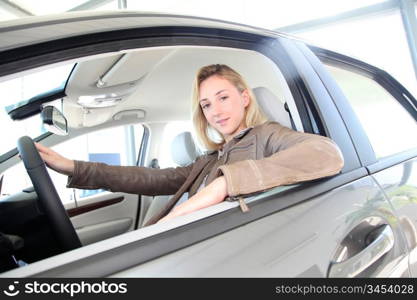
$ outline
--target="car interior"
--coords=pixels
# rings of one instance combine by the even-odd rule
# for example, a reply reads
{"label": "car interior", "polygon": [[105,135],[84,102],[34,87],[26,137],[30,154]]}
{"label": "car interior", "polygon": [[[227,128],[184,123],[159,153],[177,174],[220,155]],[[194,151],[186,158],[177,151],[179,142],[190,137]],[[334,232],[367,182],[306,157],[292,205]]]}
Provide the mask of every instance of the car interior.
{"label": "car interior", "polygon": [[[202,154],[205,150],[196,139],[191,124],[191,99],[194,77],[199,68],[206,65],[216,63],[226,64],[242,74],[252,89],[262,109],[270,120],[277,121],[296,130],[303,131],[303,127],[290,91],[285,79],[277,65],[265,56],[255,51],[249,50],[207,46],[166,46],[130,50],[80,58],[75,61],[58,63],[47,67],[52,68],[67,64],[74,65],[64,88],[64,94],[54,99],[41,96],[42,107],[52,103],[61,110],[67,120],[69,129],[67,135],[46,135],[40,143],[53,148],[62,143],[97,131],[115,127],[140,124],[145,130],[140,142],[136,141],[136,164],[148,167],[167,167],[184,166],[193,162],[197,156]],[[141,228],[168,200],[170,196],[160,196],[132,195],[106,191],[63,203],[82,245],[86,245]],[[0,198],[0,231],[16,240],[12,251],[15,258],[23,263],[30,263],[62,252],[51,231],[36,204],[36,195],[32,188]],[[21,162],[17,154],[0,164],[0,174],[3,174],[0,184],[7,185],[8,169]],[[187,122],[188,125],[178,130],[170,138],[170,149],[162,149],[166,138],[164,131],[178,121]],[[168,151],[174,165],[166,166],[159,166],[161,150]],[[26,106],[35,103],[39,106],[39,97],[30,99]],[[19,115],[23,106],[14,108],[12,114]],[[112,136],[103,136],[107,143],[112,143]],[[165,224],[156,224],[157,230],[163,231]],[[203,215],[213,213],[208,209],[204,209]],[[65,175],[57,175],[65,179]]]}

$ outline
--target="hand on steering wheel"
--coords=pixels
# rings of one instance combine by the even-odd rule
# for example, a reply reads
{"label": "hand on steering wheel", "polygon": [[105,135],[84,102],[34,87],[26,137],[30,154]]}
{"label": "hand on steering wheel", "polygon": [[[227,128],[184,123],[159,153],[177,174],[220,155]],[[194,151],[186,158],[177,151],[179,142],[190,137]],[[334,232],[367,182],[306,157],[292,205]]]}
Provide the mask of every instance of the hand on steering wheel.
{"label": "hand on steering wheel", "polygon": [[37,194],[39,203],[41,208],[44,212],[50,224],[53,231],[63,250],[66,251],[81,247],[81,243],[69,218],[58,194],[46,168],[46,166],[34,144],[33,140],[29,136],[24,136],[18,139],[17,147],[27,172],[33,184],[33,186]]}

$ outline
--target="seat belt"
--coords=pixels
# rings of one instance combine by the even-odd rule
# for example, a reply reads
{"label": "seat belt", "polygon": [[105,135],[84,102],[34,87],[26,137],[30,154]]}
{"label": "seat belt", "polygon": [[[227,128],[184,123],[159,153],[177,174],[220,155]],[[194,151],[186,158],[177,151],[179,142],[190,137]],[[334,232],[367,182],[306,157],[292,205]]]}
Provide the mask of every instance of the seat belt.
{"label": "seat belt", "polygon": [[290,111],[288,105],[286,101],[284,104],[284,109],[288,112],[291,124],[293,130],[297,130],[294,122]]}

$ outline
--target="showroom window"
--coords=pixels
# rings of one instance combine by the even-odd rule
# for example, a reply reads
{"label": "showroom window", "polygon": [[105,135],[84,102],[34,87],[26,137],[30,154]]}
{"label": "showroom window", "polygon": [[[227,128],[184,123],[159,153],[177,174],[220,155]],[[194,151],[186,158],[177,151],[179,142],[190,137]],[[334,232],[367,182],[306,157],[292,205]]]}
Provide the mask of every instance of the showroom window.
{"label": "showroom window", "polygon": [[391,12],[383,13],[375,16],[359,18],[317,28],[307,29],[303,32],[297,33],[297,36],[304,38],[312,44],[351,56],[357,58],[386,71],[392,75],[398,80],[415,96],[417,96],[417,83],[410,52],[408,47],[407,40],[399,10]]}
{"label": "showroom window", "polygon": [[380,85],[372,79],[356,73],[332,66],[325,65],[339,85],[358,117],[369,138],[376,155],[379,158],[387,156],[417,147],[417,126],[416,122],[413,118],[397,100]]}

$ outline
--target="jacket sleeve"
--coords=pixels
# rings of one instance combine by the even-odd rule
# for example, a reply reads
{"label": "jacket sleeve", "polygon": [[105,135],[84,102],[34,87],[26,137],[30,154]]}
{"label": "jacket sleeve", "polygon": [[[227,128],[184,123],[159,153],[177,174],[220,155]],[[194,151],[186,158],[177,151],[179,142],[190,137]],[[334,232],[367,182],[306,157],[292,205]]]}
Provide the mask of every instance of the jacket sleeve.
{"label": "jacket sleeve", "polygon": [[168,195],[175,194],[184,182],[191,171],[193,164],[183,167],[160,169],[132,166],[113,166],[102,163],[93,162],[75,161],[75,166],[73,175],[68,177],[67,187],[71,188],[90,189],[104,189],[116,192],[121,192],[148,195],[152,196],[157,195]]}
{"label": "jacket sleeve", "polygon": [[[265,128],[266,132],[266,136],[262,138],[264,145],[264,158],[257,160],[244,160],[228,165],[219,166],[219,168],[225,177],[229,196],[234,196],[253,193],[274,187],[283,185],[287,185],[337,174],[342,168],[344,164],[343,157],[339,148],[333,141],[328,138],[317,135],[293,131],[276,123],[267,123]],[[250,176],[242,176],[242,174],[250,174]]]}

